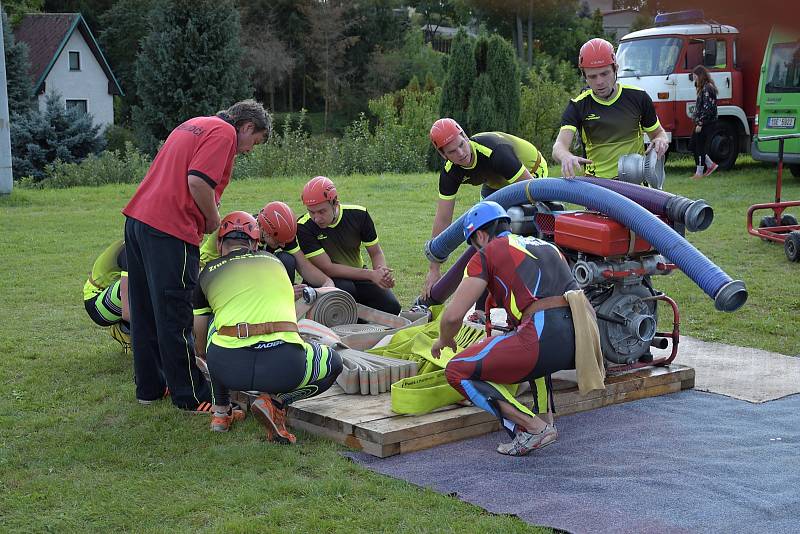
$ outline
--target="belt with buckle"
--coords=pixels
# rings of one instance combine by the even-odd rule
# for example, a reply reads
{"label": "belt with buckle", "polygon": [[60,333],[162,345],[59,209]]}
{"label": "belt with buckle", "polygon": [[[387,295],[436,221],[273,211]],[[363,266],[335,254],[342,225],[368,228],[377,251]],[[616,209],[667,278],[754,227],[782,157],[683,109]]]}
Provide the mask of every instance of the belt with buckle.
{"label": "belt with buckle", "polygon": [[221,335],[243,339],[254,336],[261,335],[270,334],[278,332],[299,332],[297,323],[288,321],[276,321],[274,322],[252,323],[241,322],[235,325],[227,326],[223,326],[217,329],[217,333]]}

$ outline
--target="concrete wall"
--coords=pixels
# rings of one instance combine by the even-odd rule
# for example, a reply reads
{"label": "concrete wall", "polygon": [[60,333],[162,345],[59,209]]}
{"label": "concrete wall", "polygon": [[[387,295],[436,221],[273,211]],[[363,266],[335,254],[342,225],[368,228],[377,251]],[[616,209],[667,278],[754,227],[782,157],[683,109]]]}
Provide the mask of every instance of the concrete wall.
{"label": "concrete wall", "polygon": [[[75,99],[87,101],[87,110],[93,117],[93,122],[104,126],[113,124],[114,117],[113,110],[113,96],[108,92],[109,81],[100,64],[97,60],[80,32],[76,29],[62,50],[45,81],[45,94],[38,96],[40,110],[45,108],[46,94],[57,90],[61,95],[62,101]],[[80,71],[70,71],[69,64],[69,51],[76,51],[80,53]]]}
{"label": "concrete wall", "polygon": [[616,34],[616,38],[618,39],[630,32],[630,28],[634,21],[638,15],[638,13],[634,11],[629,11],[619,11],[605,14],[603,18],[603,25],[604,31],[610,34]]}

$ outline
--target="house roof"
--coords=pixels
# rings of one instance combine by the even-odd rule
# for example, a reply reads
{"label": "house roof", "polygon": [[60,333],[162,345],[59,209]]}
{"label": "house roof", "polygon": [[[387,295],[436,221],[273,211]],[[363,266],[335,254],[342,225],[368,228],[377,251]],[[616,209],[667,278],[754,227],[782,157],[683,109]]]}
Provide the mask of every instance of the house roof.
{"label": "house roof", "polygon": [[76,29],[80,32],[95,57],[109,80],[109,92],[112,94],[125,95],[100,49],[96,40],[80,13],[38,13],[36,14],[26,14],[14,32],[16,40],[26,43],[29,48],[30,73],[33,80],[35,93],[39,93],[57,58]]}

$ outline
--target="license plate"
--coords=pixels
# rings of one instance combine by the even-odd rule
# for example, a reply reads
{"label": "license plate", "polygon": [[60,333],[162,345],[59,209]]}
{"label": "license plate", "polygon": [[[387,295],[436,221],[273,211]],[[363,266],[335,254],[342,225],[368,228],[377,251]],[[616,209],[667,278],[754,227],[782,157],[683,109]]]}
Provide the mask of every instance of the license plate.
{"label": "license plate", "polygon": [[793,129],[795,126],[795,117],[768,117],[767,126],[768,128],[783,129]]}

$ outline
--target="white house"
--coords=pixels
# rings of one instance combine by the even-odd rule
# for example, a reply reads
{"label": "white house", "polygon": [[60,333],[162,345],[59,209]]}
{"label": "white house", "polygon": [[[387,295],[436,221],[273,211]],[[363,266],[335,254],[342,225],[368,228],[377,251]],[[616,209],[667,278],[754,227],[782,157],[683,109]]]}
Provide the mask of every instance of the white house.
{"label": "white house", "polygon": [[40,109],[44,108],[47,94],[53,91],[59,92],[66,107],[77,107],[92,115],[94,123],[106,126],[114,123],[113,96],[124,94],[83,17],[78,13],[41,13],[26,15],[14,32],[16,40],[28,44],[31,67],[30,72]]}

